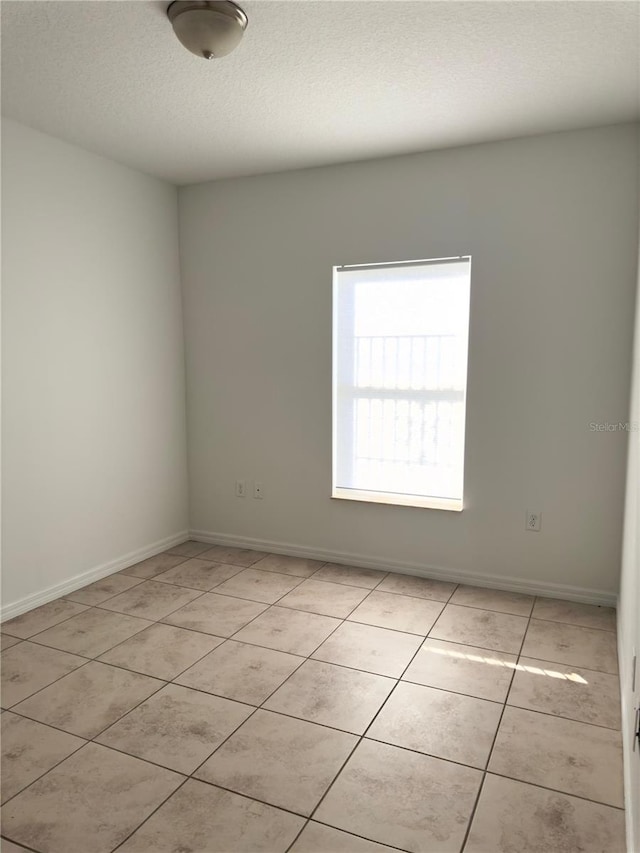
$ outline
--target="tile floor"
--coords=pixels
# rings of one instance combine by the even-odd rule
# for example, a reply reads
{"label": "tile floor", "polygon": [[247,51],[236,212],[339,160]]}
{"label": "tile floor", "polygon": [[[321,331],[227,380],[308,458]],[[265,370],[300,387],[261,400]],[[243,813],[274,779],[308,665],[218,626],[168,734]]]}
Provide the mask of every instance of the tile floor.
{"label": "tile floor", "polygon": [[615,619],[614,610],[218,546],[189,542],[2,624],[2,851],[50,853],[286,853],[381,853],[393,850],[438,853],[624,853],[624,824]]}

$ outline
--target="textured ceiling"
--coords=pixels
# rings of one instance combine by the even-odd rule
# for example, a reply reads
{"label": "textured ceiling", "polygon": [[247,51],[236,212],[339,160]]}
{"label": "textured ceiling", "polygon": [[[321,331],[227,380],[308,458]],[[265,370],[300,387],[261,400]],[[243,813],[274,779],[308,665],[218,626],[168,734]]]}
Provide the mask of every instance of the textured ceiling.
{"label": "textured ceiling", "polygon": [[240,47],[227,58],[207,62],[190,54],[178,42],[164,13],[168,3],[85,0],[3,0],[2,5],[2,108],[5,115],[128,165],[180,184],[227,176],[284,170],[637,119],[640,115],[640,4],[636,2],[491,2],[336,0],[242,1],[250,23]]}

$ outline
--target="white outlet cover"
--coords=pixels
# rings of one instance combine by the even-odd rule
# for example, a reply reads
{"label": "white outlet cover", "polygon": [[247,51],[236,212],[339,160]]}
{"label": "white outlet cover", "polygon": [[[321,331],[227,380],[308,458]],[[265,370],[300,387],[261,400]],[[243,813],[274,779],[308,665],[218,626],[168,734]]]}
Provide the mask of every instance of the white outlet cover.
{"label": "white outlet cover", "polygon": [[527,510],[525,518],[525,529],[528,531],[539,532],[541,528],[541,513],[537,511],[533,510]]}

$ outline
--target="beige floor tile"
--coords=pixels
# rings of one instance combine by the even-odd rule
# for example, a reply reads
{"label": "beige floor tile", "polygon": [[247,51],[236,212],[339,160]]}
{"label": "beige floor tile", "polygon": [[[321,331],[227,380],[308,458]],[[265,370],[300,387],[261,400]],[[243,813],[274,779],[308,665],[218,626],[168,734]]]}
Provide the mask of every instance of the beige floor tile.
{"label": "beige floor tile", "polygon": [[139,674],[92,661],[17,705],[14,710],[20,714],[79,736],[87,738],[93,737],[162,686],[162,682]]}
{"label": "beige floor tile", "polygon": [[267,605],[211,593],[206,593],[196,600],[166,617],[163,621],[169,624],[222,637],[229,637],[267,609]]}
{"label": "beige floor tile", "polygon": [[278,607],[272,607],[240,631],[234,638],[239,641],[300,655],[307,656],[323,642],[340,623],[337,619],[330,617],[296,611]]}
{"label": "beige floor tile", "polygon": [[375,590],[349,615],[349,621],[358,622],[426,636],[443,609],[443,603],[424,599],[382,592]]}
{"label": "beige floor tile", "polygon": [[403,676],[403,680],[497,702],[504,702],[508,693],[517,660],[515,655],[427,638]]}
{"label": "beige floor tile", "polygon": [[22,641],[18,638],[7,635],[2,634],[0,637],[0,651],[3,651],[15,645],[19,644]]}
{"label": "beige floor tile", "polygon": [[289,575],[267,572],[263,572],[249,568],[242,571],[216,588],[216,593],[229,595],[269,604],[273,604],[297,586],[302,581]]}
{"label": "beige floor tile", "polygon": [[1,780],[2,802],[5,802],[84,744],[85,740],[8,712],[1,717],[2,747],[2,769]]}
{"label": "beige floor tile", "polygon": [[15,841],[48,853],[109,853],[161,804],[166,797],[183,781],[183,776],[95,744],[87,744],[1,808],[3,831]]}
{"label": "beige floor tile", "polygon": [[474,607],[491,611],[496,611],[509,614],[530,617],[535,600],[534,596],[484,588],[466,585],[459,585],[451,599],[451,604]]}
{"label": "beige floor tile", "polygon": [[304,578],[308,578],[324,565],[323,561],[280,555],[267,555],[260,560],[254,567],[261,570],[278,572]]}
{"label": "beige floor tile", "polygon": [[326,563],[317,571],[313,575],[314,580],[320,580],[334,583],[338,583],[370,589],[375,588],[386,576],[386,572],[363,568],[355,567],[332,563]]}
{"label": "beige floor tile", "polygon": [[483,769],[486,765],[503,709],[501,704],[419,685],[400,682],[367,732],[367,737],[428,754],[433,756]]}
{"label": "beige floor tile", "polygon": [[304,581],[291,592],[279,601],[279,606],[340,618],[345,618],[358,606],[369,593],[366,589],[312,579]]}
{"label": "beige floor tile", "polygon": [[2,704],[6,709],[20,702],[60,678],[86,663],[86,659],[81,657],[27,642],[23,642],[2,653]]}
{"label": "beige floor tile", "polygon": [[282,652],[229,640],[189,669],[176,679],[177,683],[252,705],[259,705],[295,671],[303,663],[303,658]]}
{"label": "beige floor tile", "polygon": [[508,699],[507,704],[619,730],[621,725],[620,712],[620,690],[618,676],[579,668],[573,668],[527,658],[520,658]]}
{"label": "beige floor tile", "polygon": [[418,598],[447,602],[456,588],[456,583],[446,582],[413,576],[393,573],[389,573],[378,587],[376,591],[401,594]]}
{"label": "beige floor tile", "polygon": [[119,849],[117,853],[188,853],[248,853],[285,853],[304,822],[303,818],[195,780],[189,780]]}
{"label": "beige floor tile", "polygon": [[158,620],[168,615],[173,611],[185,605],[202,594],[200,591],[178,587],[169,584],[152,581],[146,581],[130,590],[120,594],[102,604],[102,608],[150,620]]}
{"label": "beige floor tile", "polygon": [[399,678],[421,643],[421,637],[396,631],[355,623],[344,623],[322,644],[312,656],[315,659],[337,664],[377,674]]}
{"label": "beige floor tile", "polygon": [[537,619],[555,621],[595,629],[602,629],[612,631],[616,631],[616,611],[613,607],[596,606],[561,600],[544,598],[538,598],[533,609],[533,617]]}
{"label": "beige floor tile", "polygon": [[515,654],[519,652],[528,623],[528,618],[448,604],[443,611],[429,635],[431,638],[475,646],[481,648]]}
{"label": "beige floor tile", "polygon": [[543,621],[532,619],[529,626],[521,653],[526,657],[616,674],[618,672],[616,638],[615,633],[548,621]]}
{"label": "beige floor tile", "polygon": [[219,563],[237,565],[243,567],[249,567],[267,555],[265,552],[222,546],[210,546],[208,550],[199,555],[204,559],[212,560]]}
{"label": "beige floor tile", "polygon": [[210,543],[205,543],[192,540],[190,540],[168,549],[165,553],[182,556],[188,558],[196,557],[206,551],[211,549]]}
{"label": "beige floor tile", "polygon": [[311,813],[331,783],[349,754],[357,742],[357,737],[343,732],[262,710],[258,710],[243,726],[230,737],[196,773],[197,778],[213,783],[273,805],[306,815]]}
{"label": "beige floor tile", "polygon": [[65,596],[66,599],[88,605],[97,605],[120,593],[125,591],[133,587],[142,582],[142,579],[129,576],[117,573],[111,575],[75,591]]}
{"label": "beige floor tile", "polygon": [[148,627],[151,623],[147,620],[96,608],[92,608],[33,637],[32,641],[68,652],[93,658]]}
{"label": "beige floor tile", "polygon": [[539,713],[506,706],[489,764],[489,770],[494,773],[618,807],[623,806],[621,735],[609,729]]}
{"label": "beige floor tile", "polygon": [[176,685],[171,683],[145,701],[96,738],[98,742],[188,775],[194,771],[253,711],[253,707]]}
{"label": "beige floor tile", "polygon": [[313,821],[310,821],[304,829],[292,847],[290,853],[395,853],[395,848],[390,848]]}
{"label": "beige floor tile", "polygon": [[120,574],[132,576],[144,579],[149,579],[176,566],[185,561],[185,556],[167,553],[163,553],[158,555],[148,558],[136,564],[121,571]]}
{"label": "beige floor tile", "polygon": [[88,608],[84,605],[62,599],[57,599],[2,623],[2,629],[3,633],[23,639],[28,638],[71,617],[80,613]]}
{"label": "beige floor tile", "polygon": [[467,842],[464,849],[465,853],[626,853],[624,811],[489,774],[484,783]]}
{"label": "beige floor tile", "polygon": [[205,591],[210,590],[242,571],[242,567],[215,563],[197,558],[192,558],[169,570],[155,577],[155,581],[168,583],[183,587]]}
{"label": "beige floor tile", "polygon": [[267,709],[358,734],[363,733],[395,685],[394,679],[316,661],[310,660],[304,663],[273,695],[263,706]]}
{"label": "beige floor tile", "polygon": [[364,740],[355,751],[314,816],[319,821],[384,844],[388,844],[413,853],[459,853],[482,777],[480,771],[377,742]]}
{"label": "beige floor tile", "polygon": [[222,638],[183,629],[168,625],[156,623],[100,656],[101,661],[154,677],[167,680],[173,679],[198,660],[224,642]]}

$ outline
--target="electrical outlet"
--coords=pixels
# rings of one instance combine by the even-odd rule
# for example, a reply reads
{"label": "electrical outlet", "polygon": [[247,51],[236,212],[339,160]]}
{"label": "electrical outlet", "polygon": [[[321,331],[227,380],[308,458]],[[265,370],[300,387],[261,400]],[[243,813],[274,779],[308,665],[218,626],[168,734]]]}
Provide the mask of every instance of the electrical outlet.
{"label": "electrical outlet", "polygon": [[246,494],[246,480],[236,480],[235,489],[235,493],[237,497],[245,498]]}
{"label": "electrical outlet", "polygon": [[541,513],[537,511],[531,510],[527,510],[526,513],[525,525],[525,529],[529,531],[539,532],[541,528]]}
{"label": "electrical outlet", "polygon": [[254,493],[253,495],[254,499],[263,499],[264,496],[263,491],[263,486],[261,482],[257,481],[254,484]]}

